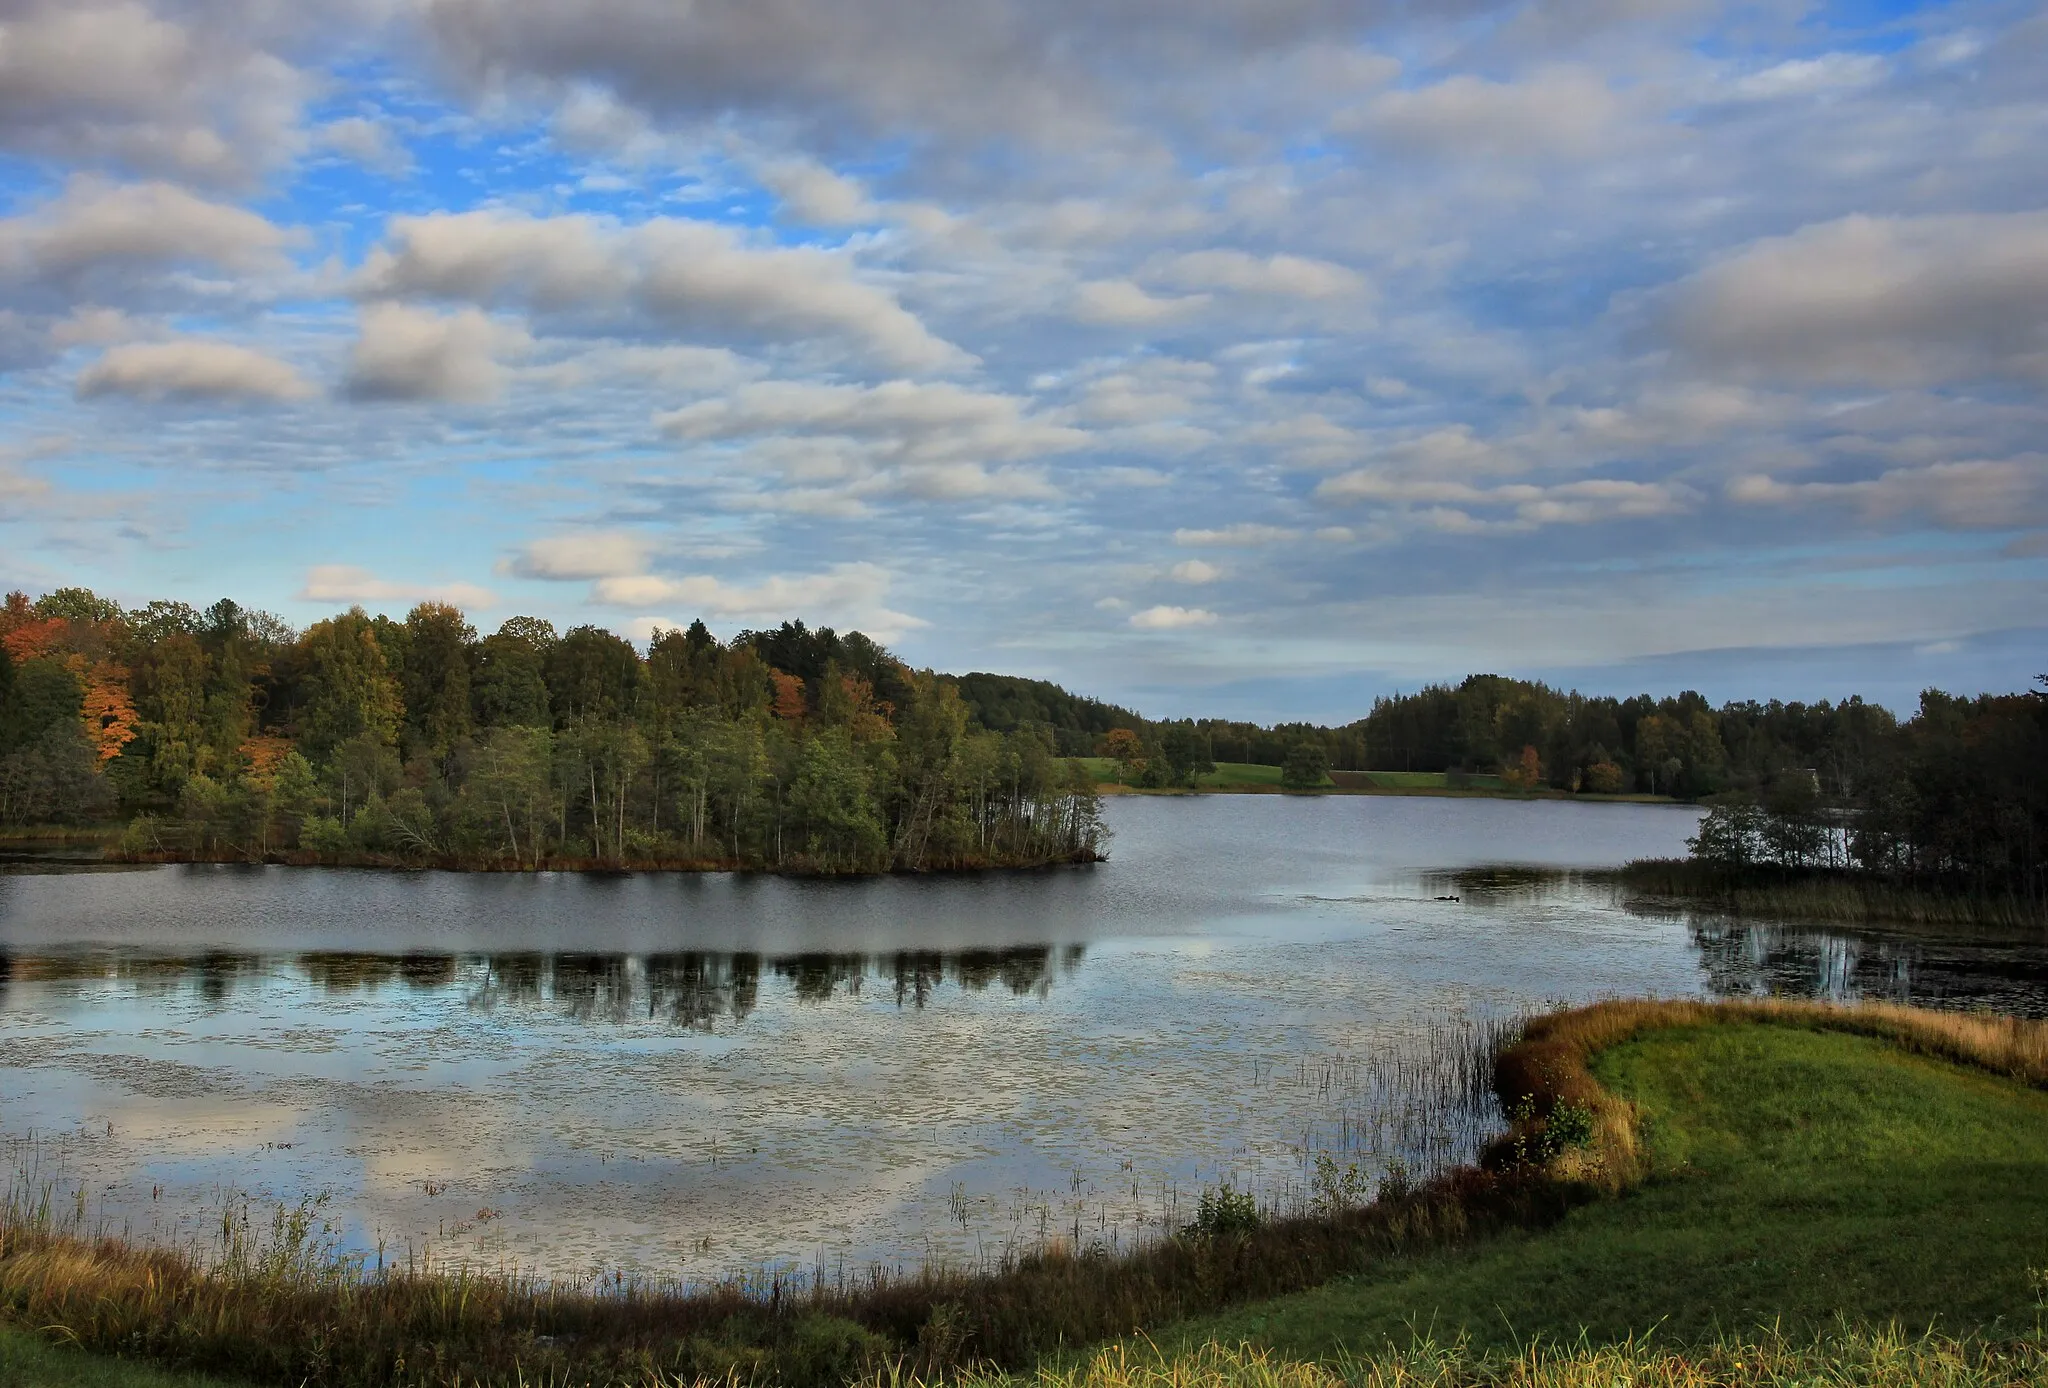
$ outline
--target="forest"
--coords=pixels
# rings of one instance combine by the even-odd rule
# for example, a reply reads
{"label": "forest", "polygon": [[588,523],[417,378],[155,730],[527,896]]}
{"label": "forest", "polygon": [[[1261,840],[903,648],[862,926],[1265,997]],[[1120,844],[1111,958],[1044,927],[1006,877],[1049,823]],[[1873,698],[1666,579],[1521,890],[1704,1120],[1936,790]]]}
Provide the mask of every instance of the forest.
{"label": "forest", "polygon": [[1220,761],[1308,769],[1294,784],[1316,784],[1322,769],[1497,775],[1510,790],[1593,795],[1648,794],[1722,805],[1706,853],[1725,861],[1859,867],[1905,878],[2040,895],[2048,852],[2048,692],[1961,697],[1929,690],[1909,719],[1862,700],[1710,704],[1702,695],[1597,697],[1491,674],[1374,700],[1366,717],[1342,726],[1149,719],[1044,681],[983,672],[956,677],[912,669],[865,635],[791,623],[721,641],[702,624],[657,632],[644,649],[593,625],[559,633],[544,620],[515,616],[481,637],[457,608],[424,602],[401,620],[352,609],[300,630],[224,598],[204,611],[167,601],[130,611],[80,588],[32,599],[15,592],[0,607],[0,825],[124,823],[131,857],[423,862],[506,867],[657,864],[859,873],[1094,860],[1106,841],[1094,779],[1078,757],[1113,756],[1132,786],[1189,786]]}
{"label": "forest", "polygon": [[1105,840],[1094,781],[1037,722],[994,731],[976,721],[955,680],[909,668],[867,637],[790,624],[721,642],[701,624],[656,633],[644,653],[615,633],[516,616],[481,638],[456,607],[423,602],[400,621],[351,609],[296,632],[274,617],[223,599],[202,612],[172,601],[128,611],[83,589],[62,589],[33,602],[16,592],[0,608],[0,822],[22,825],[127,821],[119,851],[131,858],[407,863],[514,868],[621,865],[765,868],[819,874],[1095,861]]}

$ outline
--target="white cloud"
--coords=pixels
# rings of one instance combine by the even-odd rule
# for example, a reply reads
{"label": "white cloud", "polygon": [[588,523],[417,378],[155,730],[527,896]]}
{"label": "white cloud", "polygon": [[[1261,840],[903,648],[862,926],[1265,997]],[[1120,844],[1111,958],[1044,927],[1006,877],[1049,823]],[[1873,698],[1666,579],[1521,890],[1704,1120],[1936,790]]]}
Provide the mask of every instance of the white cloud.
{"label": "white cloud", "polygon": [[152,399],[289,401],[308,398],[317,393],[291,364],[238,345],[189,338],[162,342],[127,344],[107,351],[80,375],[75,389],[81,398],[112,394]]}
{"label": "white cloud", "polygon": [[1295,529],[1259,523],[1243,522],[1220,528],[1179,528],[1173,534],[1175,544],[1191,547],[1253,547],[1299,539],[1300,532]]}
{"label": "white cloud", "polygon": [[1850,216],[1753,243],[1673,288],[1664,306],[1663,329],[1688,356],[1729,375],[1779,382],[1900,387],[2004,375],[2048,383],[2048,212],[1914,217]]}
{"label": "white cloud", "polygon": [[[785,619],[797,615],[811,622],[856,627],[884,641],[928,624],[923,620],[885,606],[892,579],[888,571],[870,562],[836,564],[818,573],[801,575],[772,575],[753,585],[735,585],[709,575],[670,577],[651,575],[624,576],[601,579],[593,588],[592,600],[603,605],[634,608],[665,606],[715,618],[746,619]],[[682,626],[684,622],[646,619],[665,626]]]}
{"label": "white cloud", "polygon": [[1183,253],[1172,258],[1156,271],[1161,278],[1182,288],[1224,290],[1237,293],[1316,299],[1361,295],[1369,289],[1365,279],[1355,271],[1332,262],[1283,253],[1260,257],[1236,250],[1217,249]]}
{"label": "white cloud", "polygon": [[[806,490],[820,482],[874,486],[934,500],[1049,497],[1055,493],[1034,470],[999,465],[1070,451],[1088,442],[1086,433],[1032,414],[1018,397],[975,391],[950,384],[896,380],[869,387],[768,380],[658,416],[656,423],[670,437],[693,442],[752,440],[749,458]],[[838,510],[852,499],[841,495]]]}
{"label": "white cloud", "polygon": [[776,194],[793,220],[816,226],[856,225],[880,221],[881,211],[869,197],[864,186],[857,180],[845,176],[811,159],[773,161],[761,169],[762,182]]}
{"label": "white cloud", "polygon": [[1176,630],[1212,626],[1219,620],[1216,614],[1204,609],[1159,604],[1130,615],[1129,625],[1140,630]]}
{"label": "white cloud", "polygon": [[60,196],[26,213],[0,220],[0,274],[16,280],[57,281],[77,287],[107,289],[107,277],[192,266],[245,275],[277,270],[287,266],[286,250],[300,238],[253,212],[204,199],[165,182],[115,184],[91,175],[70,178]]}
{"label": "white cloud", "polygon": [[1582,156],[1595,152],[1617,127],[1623,112],[1622,102],[1600,73],[1583,68],[1551,67],[1515,81],[1497,81],[1462,73],[1425,87],[1388,91],[1375,98],[1353,124],[1389,150],[1421,156],[1512,158],[1545,155]]}
{"label": "white cloud", "polygon": [[1136,325],[1162,322],[1186,316],[1209,302],[1209,296],[1200,294],[1176,297],[1154,296],[1128,279],[1083,282],[1075,289],[1071,309],[1072,316],[1080,322],[1108,325]]}
{"label": "white cloud", "polygon": [[637,575],[646,572],[652,547],[648,537],[624,531],[592,531],[544,537],[531,542],[509,563],[510,572],[520,577],[550,580],[587,580]]}
{"label": "white cloud", "polygon": [[252,5],[154,6],[131,0],[15,0],[0,19],[0,145],[35,158],[114,166],[213,184],[241,185],[290,158],[302,143],[300,108],[315,86],[304,74],[252,42]]}
{"label": "white cloud", "polygon": [[344,603],[415,603],[423,601],[441,601],[467,608],[489,609],[497,604],[497,598],[491,591],[470,583],[422,584],[396,582],[379,578],[363,567],[342,564],[312,565],[298,595],[302,600]]}
{"label": "white cloud", "polygon": [[322,126],[314,133],[322,146],[372,171],[391,176],[407,176],[413,171],[414,163],[410,153],[394,134],[388,123],[359,116],[337,119]]}
{"label": "white cloud", "polygon": [[1811,58],[1786,60],[1743,75],[1730,84],[1728,95],[1742,101],[1761,101],[1803,98],[1863,89],[1881,80],[1889,70],[1886,59],[1878,54],[1837,52]]}
{"label": "white cloud", "polygon": [[654,218],[629,226],[587,216],[534,217],[511,211],[479,211],[392,219],[388,244],[370,255],[359,278],[361,291],[370,297],[469,301],[483,307],[519,308],[561,319],[565,326],[625,327],[637,323],[665,333],[774,341],[832,339],[859,347],[898,367],[923,370],[959,367],[971,360],[955,346],[940,340],[886,291],[861,279],[848,255],[826,250],[752,245],[731,225],[677,218]]}
{"label": "white cloud", "polygon": [[1425,476],[1399,476],[1369,467],[1331,478],[1318,485],[1316,495],[1337,501],[1425,507],[1420,519],[1439,530],[1476,532],[1489,527],[1461,508],[1509,509],[1513,519],[1498,523],[1521,528],[1673,515],[1689,508],[1695,498],[1688,489],[1676,483],[1609,479],[1587,479],[1546,486],[1521,482],[1485,488],[1454,479]]}
{"label": "white cloud", "polygon": [[1201,585],[1215,582],[1223,576],[1224,572],[1220,567],[1203,560],[1187,560],[1174,564],[1169,572],[1173,580],[1192,585]]}
{"label": "white cloud", "polygon": [[523,330],[493,321],[474,308],[446,315],[395,303],[371,303],[361,309],[359,337],[352,350],[345,384],[350,398],[367,401],[487,402],[498,397],[505,375],[500,358],[522,352],[530,342]]}
{"label": "white cloud", "polygon": [[1826,504],[1851,508],[1872,521],[1887,521],[1914,515],[1930,516],[1947,527],[2000,530],[2038,524],[2048,519],[2048,454],[2032,453],[2008,459],[1948,461],[1925,467],[1890,469],[1876,477],[1844,481],[1784,482],[1762,474],[1746,474],[1731,481],[1728,498],[1744,505],[1783,507]]}

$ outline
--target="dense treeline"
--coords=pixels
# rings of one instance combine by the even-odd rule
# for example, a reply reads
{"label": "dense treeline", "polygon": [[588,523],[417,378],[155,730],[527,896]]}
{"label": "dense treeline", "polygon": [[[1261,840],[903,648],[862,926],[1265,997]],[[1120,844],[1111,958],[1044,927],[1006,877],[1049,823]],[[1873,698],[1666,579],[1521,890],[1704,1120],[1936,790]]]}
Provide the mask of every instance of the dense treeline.
{"label": "dense treeline", "polygon": [[1715,870],[1724,882],[1747,883],[1778,874],[1840,869],[1903,887],[1932,889],[1984,898],[2018,899],[2038,916],[2048,909],[2048,676],[2039,692],[1963,699],[1929,690],[1914,717],[1859,746],[1853,773],[1827,783],[1817,776],[1782,774],[1758,795],[1735,795],[1712,807],[1691,844],[1696,864]]}
{"label": "dense treeline", "polygon": [[953,680],[910,669],[864,635],[790,624],[721,642],[702,625],[656,633],[644,654],[611,632],[517,616],[482,638],[455,607],[425,602],[401,621],[352,609],[299,631],[225,599],[204,611],[161,601],[130,612],[85,590],[65,589],[33,602],[17,592],[0,609],[0,822],[41,823],[131,817],[123,847],[137,856],[441,862],[528,868],[557,863],[670,863],[842,872],[1092,860],[1103,838],[1093,781],[1036,722],[997,732],[978,725]]}
{"label": "dense treeline", "polygon": [[1432,685],[1414,693],[1378,698],[1366,718],[1338,728],[1292,723],[1271,727],[1207,720],[1183,725],[1203,737],[1215,760],[1281,765],[1303,743],[1319,747],[1334,770],[1496,773],[1523,787],[1609,794],[1636,792],[1698,798],[1728,791],[1757,790],[1792,768],[1814,772],[1834,795],[1846,794],[1870,762],[1874,749],[1898,727],[1890,711],[1853,697],[1841,703],[1732,702],[1716,709],[1694,691],[1666,698],[1589,696],[1495,675],[1474,675],[1456,686]]}
{"label": "dense treeline", "polygon": [[1008,732],[1035,725],[1051,730],[1063,756],[1093,755],[1103,738],[1118,729],[1140,732],[1147,726],[1143,717],[1128,709],[1072,693],[1052,682],[976,671],[958,678],[961,695],[985,729]]}

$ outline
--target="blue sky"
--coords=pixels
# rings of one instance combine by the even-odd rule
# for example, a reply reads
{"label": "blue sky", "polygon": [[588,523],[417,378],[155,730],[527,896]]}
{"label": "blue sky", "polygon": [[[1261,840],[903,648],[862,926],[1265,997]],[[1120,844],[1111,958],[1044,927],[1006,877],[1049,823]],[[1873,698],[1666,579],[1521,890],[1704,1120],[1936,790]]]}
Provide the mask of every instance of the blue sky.
{"label": "blue sky", "polygon": [[859,6],[760,0],[14,0],[0,26],[0,584],[36,591],[80,582],[127,602],[233,596],[302,624],[352,602],[397,613],[426,597],[458,600],[485,631],[518,612],[642,635],[701,615],[722,634],[791,617],[872,631],[916,663],[1042,675],[1158,713],[1350,719],[1378,692],[1482,669],[1541,676],[1608,693],[1697,687],[1717,698],[2021,687],[2048,664],[2048,178],[2048,17],[2036,8],[1609,0],[1413,7],[1325,0],[879,0]]}

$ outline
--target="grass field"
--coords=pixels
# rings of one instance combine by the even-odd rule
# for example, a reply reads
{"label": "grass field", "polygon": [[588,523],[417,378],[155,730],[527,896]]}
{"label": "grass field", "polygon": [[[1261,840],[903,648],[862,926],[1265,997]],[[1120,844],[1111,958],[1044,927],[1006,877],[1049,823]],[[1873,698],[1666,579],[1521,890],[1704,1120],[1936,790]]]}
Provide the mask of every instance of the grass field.
{"label": "grass field", "polygon": [[1157,1338],[1166,1345],[1251,1341],[1286,1357],[1315,1359],[1410,1344],[1418,1331],[1485,1350],[1510,1350],[1535,1338],[1610,1342],[1653,1333],[1660,1342],[1684,1342],[1778,1326],[1798,1335],[1848,1321],[2010,1336],[2035,1329],[2041,1302],[2030,1269],[2048,1267],[2048,1096],[2007,1080],[1904,1053],[1874,1039],[1774,1025],[1726,1025],[1653,1032],[1596,1056],[1593,1071],[1606,1086],[1639,1104],[1654,1177],[1636,1193],[1583,1206],[1550,1231],[1507,1234],[1475,1250],[1395,1260],[1384,1271],[1179,1326]]}

